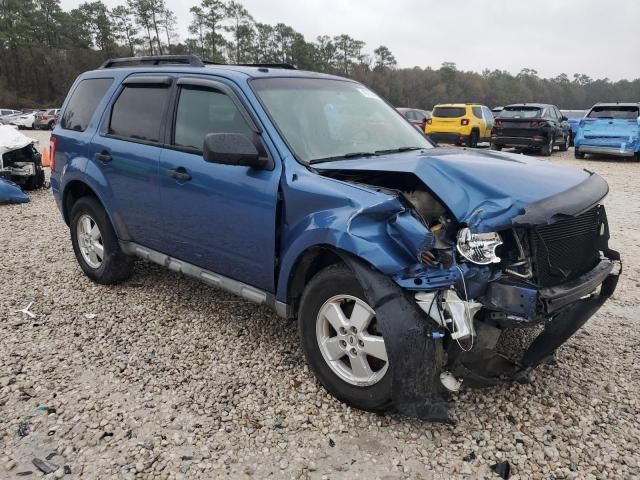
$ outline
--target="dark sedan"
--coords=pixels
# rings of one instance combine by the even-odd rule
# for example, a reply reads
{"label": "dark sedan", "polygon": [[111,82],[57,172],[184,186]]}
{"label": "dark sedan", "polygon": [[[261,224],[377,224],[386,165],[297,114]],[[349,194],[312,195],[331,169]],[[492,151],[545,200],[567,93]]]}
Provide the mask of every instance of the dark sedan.
{"label": "dark sedan", "polygon": [[557,106],[546,104],[517,104],[506,106],[496,119],[491,138],[492,149],[500,150],[504,147],[516,147],[537,149],[545,156],[550,156],[555,146],[559,146],[560,151],[565,151],[569,149],[571,138],[571,131],[566,117],[562,115]]}

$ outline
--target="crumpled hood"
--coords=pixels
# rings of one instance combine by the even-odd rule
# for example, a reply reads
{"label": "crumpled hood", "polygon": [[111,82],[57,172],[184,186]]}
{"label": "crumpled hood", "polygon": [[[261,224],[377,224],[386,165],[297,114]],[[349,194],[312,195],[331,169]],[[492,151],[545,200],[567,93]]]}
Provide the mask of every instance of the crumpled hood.
{"label": "crumpled hood", "polygon": [[35,143],[35,141],[23,134],[12,126],[6,125],[0,125],[0,156],[5,153],[23,148],[30,144]]}
{"label": "crumpled hood", "polygon": [[364,171],[413,173],[446,205],[459,222],[468,224],[474,231],[490,231],[516,224],[529,224],[550,221],[555,214],[575,214],[601,200],[608,191],[607,183],[596,175],[586,171],[563,166],[521,155],[490,151],[442,148],[430,150],[316,164],[314,168],[320,171]]}

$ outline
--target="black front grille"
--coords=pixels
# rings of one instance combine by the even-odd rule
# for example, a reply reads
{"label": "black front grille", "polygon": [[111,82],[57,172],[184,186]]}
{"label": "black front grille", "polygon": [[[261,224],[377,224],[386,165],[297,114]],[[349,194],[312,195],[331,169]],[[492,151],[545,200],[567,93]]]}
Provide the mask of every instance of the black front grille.
{"label": "black front grille", "polygon": [[589,271],[595,267],[600,258],[601,234],[602,223],[607,222],[603,206],[597,206],[580,215],[558,221],[552,224],[534,228],[531,233],[531,243],[533,251],[533,265],[537,283],[541,286],[545,287],[558,285],[571,280]]}

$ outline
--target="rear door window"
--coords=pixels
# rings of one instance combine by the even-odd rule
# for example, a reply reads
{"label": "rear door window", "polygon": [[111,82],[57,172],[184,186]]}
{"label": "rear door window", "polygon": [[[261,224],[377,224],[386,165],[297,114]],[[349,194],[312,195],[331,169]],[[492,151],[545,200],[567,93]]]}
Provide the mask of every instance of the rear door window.
{"label": "rear door window", "polygon": [[588,118],[617,119],[622,119],[633,120],[638,118],[639,114],[639,107],[633,106],[597,106],[592,108],[592,109],[587,116]]}
{"label": "rear door window", "polygon": [[95,112],[98,105],[113,82],[113,78],[98,78],[94,79],[85,79],[80,82],[74,92],[65,110],[62,120],[61,125],[63,129],[72,130],[81,132],[85,131],[89,123]]}
{"label": "rear door window", "polygon": [[456,118],[464,116],[467,110],[463,107],[438,107],[433,110],[432,116],[442,118]]}
{"label": "rear door window", "polygon": [[108,132],[111,135],[119,138],[148,143],[160,143],[162,122],[169,94],[169,89],[162,86],[142,86],[135,85],[125,87],[113,106]]}
{"label": "rear door window", "polygon": [[201,152],[206,135],[210,133],[241,133],[252,139],[254,133],[231,98],[225,94],[217,90],[194,87],[182,87],[180,93],[176,115],[174,141],[175,146]]}

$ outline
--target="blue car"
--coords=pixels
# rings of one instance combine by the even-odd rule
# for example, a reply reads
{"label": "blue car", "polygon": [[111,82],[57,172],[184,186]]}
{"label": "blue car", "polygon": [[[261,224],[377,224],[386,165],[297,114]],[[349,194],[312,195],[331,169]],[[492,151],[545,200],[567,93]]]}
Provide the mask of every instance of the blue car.
{"label": "blue car", "polygon": [[615,290],[620,271],[619,255],[608,247],[609,231],[602,201],[609,189],[604,179],[593,173],[507,153],[436,147],[397,111],[365,86],[344,78],[292,69],[289,65],[210,65],[193,56],[166,56],[109,60],[100,69],[82,74],[72,86],[51,139],[53,196],[69,228],[76,259],[87,277],[100,284],[122,283],[132,274],[135,257],[150,261],[271,308],[284,318],[297,319],[302,350],[320,382],[332,395],[354,407],[372,411],[392,410],[432,421],[447,421],[448,392],[460,389],[461,380],[471,387],[523,379],[586,322]]}
{"label": "blue car", "polygon": [[626,158],[640,161],[640,103],[597,103],[579,123],[574,143],[575,147],[575,158],[584,159],[586,154],[602,154]]}
{"label": "blue car", "polygon": [[588,112],[588,110],[560,110],[561,114],[566,118],[569,125],[571,134],[570,141],[570,146],[573,146],[575,137],[578,127],[580,121]]}

